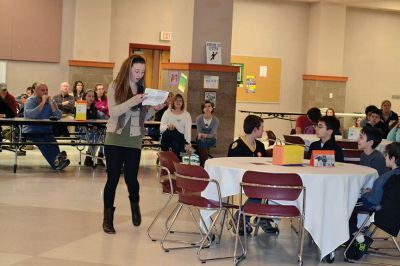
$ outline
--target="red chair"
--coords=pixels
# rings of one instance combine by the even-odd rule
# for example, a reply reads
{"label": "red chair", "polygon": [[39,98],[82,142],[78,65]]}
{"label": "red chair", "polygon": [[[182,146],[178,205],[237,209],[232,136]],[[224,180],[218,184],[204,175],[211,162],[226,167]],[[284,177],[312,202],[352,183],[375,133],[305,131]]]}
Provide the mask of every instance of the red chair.
{"label": "red chair", "polygon": [[[175,162],[174,165],[176,170],[175,174],[177,187],[183,191],[178,194],[178,209],[173,218],[161,242],[162,248],[167,252],[173,249],[177,249],[198,247],[197,253],[199,260],[203,263],[209,260],[215,260],[220,259],[233,258],[233,256],[213,257],[214,258],[203,257],[201,252],[205,248],[210,246],[212,241],[212,235],[211,233],[216,226],[216,222],[219,221],[220,214],[224,211],[233,221],[232,209],[238,209],[237,205],[230,204],[222,202],[220,189],[218,181],[209,178],[208,173],[200,166],[194,165],[180,164]],[[195,218],[192,208],[197,209],[200,219],[200,221],[193,219],[199,230],[201,237],[199,244],[193,245],[195,244],[175,247],[165,247],[164,243],[170,231],[182,209],[185,205],[189,210],[193,218]],[[202,197],[201,192],[205,190],[208,185],[214,185],[217,189],[218,200],[213,200]],[[217,211],[209,229],[206,224],[200,214],[201,209]],[[220,242],[225,216],[221,225],[221,229],[217,243]],[[242,244],[240,243],[242,247],[242,251],[244,251]],[[202,227],[199,222],[204,226]]]}
{"label": "red chair", "polygon": [[[154,238],[151,234],[151,230],[153,226],[159,218],[159,217],[166,208],[171,201],[174,195],[181,191],[176,185],[176,180],[174,175],[175,173],[175,169],[174,162],[179,164],[179,159],[173,152],[169,151],[164,151],[162,152],[158,152],[157,155],[159,160],[159,164],[157,167],[157,176],[159,181],[162,186],[162,193],[168,195],[168,198],[162,208],[160,209],[148,228],[147,233],[149,237],[152,241],[161,240]],[[175,211],[176,211],[177,206],[169,216],[165,222],[165,227],[168,228],[168,223]]]}
{"label": "red chair", "polygon": [[360,163],[360,159],[361,155],[363,152],[363,150],[353,149],[343,149],[344,162],[347,163],[358,164]]}
{"label": "red chair", "polygon": [[305,146],[305,142],[304,141],[301,137],[297,136],[289,135],[284,135],[285,144],[292,145],[300,145]]}
{"label": "red chair", "polygon": [[[299,175],[295,174],[281,173],[267,173],[263,172],[247,171],[244,175],[240,187],[241,189],[247,197],[254,198],[269,199],[267,204],[251,202],[242,203],[242,193],[240,196],[240,202],[239,215],[243,220],[243,224],[245,224],[245,216],[257,216],[261,218],[282,219],[282,218],[291,219],[299,219],[299,240],[298,261],[301,266],[303,262],[302,258],[304,237],[304,224],[305,208],[306,190]],[[238,219],[236,227],[236,235],[234,259],[235,266],[246,257],[247,251],[246,234],[244,234],[244,253],[238,257],[236,249],[239,238],[239,233],[240,219]],[[280,200],[293,201],[297,200],[303,191],[303,198],[301,207],[302,211],[301,211],[294,205],[272,205],[270,200]]]}
{"label": "red chair", "polygon": [[343,140],[336,140],[337,145],[343,149],[357,150],[358,149],[358,145],[357,141]]}
{"label": "red chair", "polygon": [[266,131],[266,132],[269,146],[273,146],[275,143],[277,139],[277,138],[273,131],[269,130]]}

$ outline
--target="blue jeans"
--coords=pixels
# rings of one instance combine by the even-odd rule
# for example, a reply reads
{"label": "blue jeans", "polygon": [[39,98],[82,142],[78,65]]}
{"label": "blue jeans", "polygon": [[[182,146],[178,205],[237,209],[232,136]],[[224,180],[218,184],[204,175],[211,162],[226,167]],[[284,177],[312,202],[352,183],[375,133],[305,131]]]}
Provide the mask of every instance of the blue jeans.
{"label": "blue jeans", "polygon": [[205,138],[201,139],[197,139],[197,143],[199,148],[210,148],[215,146],[216,144],[216,138]]}
{"label": "blue jeans", "polygon": [[34,136],[27,136],[28,139],[32,140],[33,144],[37,146],[42,154],[53,169],[56,169],[55,163],[56,157],[60,154],[60,150],[58,145],[50,144],[35,144],[38,142],[56,142],[56,140],[52,134],[48,134],[44,133],[43,135],[39,135],[37,132]]}

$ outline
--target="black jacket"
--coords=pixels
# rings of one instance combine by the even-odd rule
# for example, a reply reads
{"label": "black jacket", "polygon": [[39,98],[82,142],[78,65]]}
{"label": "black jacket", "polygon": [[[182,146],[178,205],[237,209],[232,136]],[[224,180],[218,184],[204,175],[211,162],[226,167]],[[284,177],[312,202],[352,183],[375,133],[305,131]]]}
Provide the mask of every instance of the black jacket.
{"label": "black jacket", "polygon": [[337,145],[335,139],[333,135],[332,138],[325,143],[321,149],[321,140],[313,142],[310,146],[309,149],[307,156],[307,159],[310,159],[313,150],[334,150],[335,152],[335,161],[338,162],[344,162],[344,158],[342,148]]}
{"label": "black jacket", "polygon": [[380,228],[386,232],[393,236],[397,236],[400,230],[400,179],[400,175],[392,175],[389,179],[385,184],[383,188],[383,195],[381,203],[381,207],[375,214],[375,224]]}

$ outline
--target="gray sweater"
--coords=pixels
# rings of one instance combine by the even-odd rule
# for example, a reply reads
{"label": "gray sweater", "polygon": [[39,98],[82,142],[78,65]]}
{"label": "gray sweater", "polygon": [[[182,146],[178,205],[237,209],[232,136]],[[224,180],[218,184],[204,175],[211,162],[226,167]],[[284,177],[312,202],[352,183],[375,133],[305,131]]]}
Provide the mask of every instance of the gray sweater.
{"label": "gray sweater", "polygon": [[379,175],[380,176],[385,173],[388,169],[386,167],[385,159],[383,155],[380,151],[375,150],[369,155],[364,154],[366,153],[362,153],[360,159],[360,165],[368,166],[377,170]]}
{"label": "gray sweater", "polygon": [[208,136],[208,138],[217,138],[217,131],[219,123],[219,121],[216,116],[212,116],[212,119],[210,124],[209,124],[207,128],[204,122],[203,116],[201,113],[196,119],[197,128],[197,132],[200,133],[207,134]]}

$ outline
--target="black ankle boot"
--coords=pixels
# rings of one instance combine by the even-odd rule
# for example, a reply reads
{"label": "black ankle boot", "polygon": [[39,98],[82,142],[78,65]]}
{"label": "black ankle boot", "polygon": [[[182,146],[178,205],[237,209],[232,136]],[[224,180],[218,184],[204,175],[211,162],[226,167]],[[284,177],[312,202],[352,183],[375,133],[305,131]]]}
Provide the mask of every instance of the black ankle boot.
{"label": "black ankle boot", "polygon": [[139,226],[141,223],[141,214],[139,204],[139,202],[130,201],[132,216],[132,222],[134,226]]}
{"label": "black ankle boot", "polygon": [[113,208],[105,208],[104,211],[103,228],[104,232],[110,234],[115,234],[116,231],[115,230],[113,224],[114,215],[115,207],[111,207]]}

